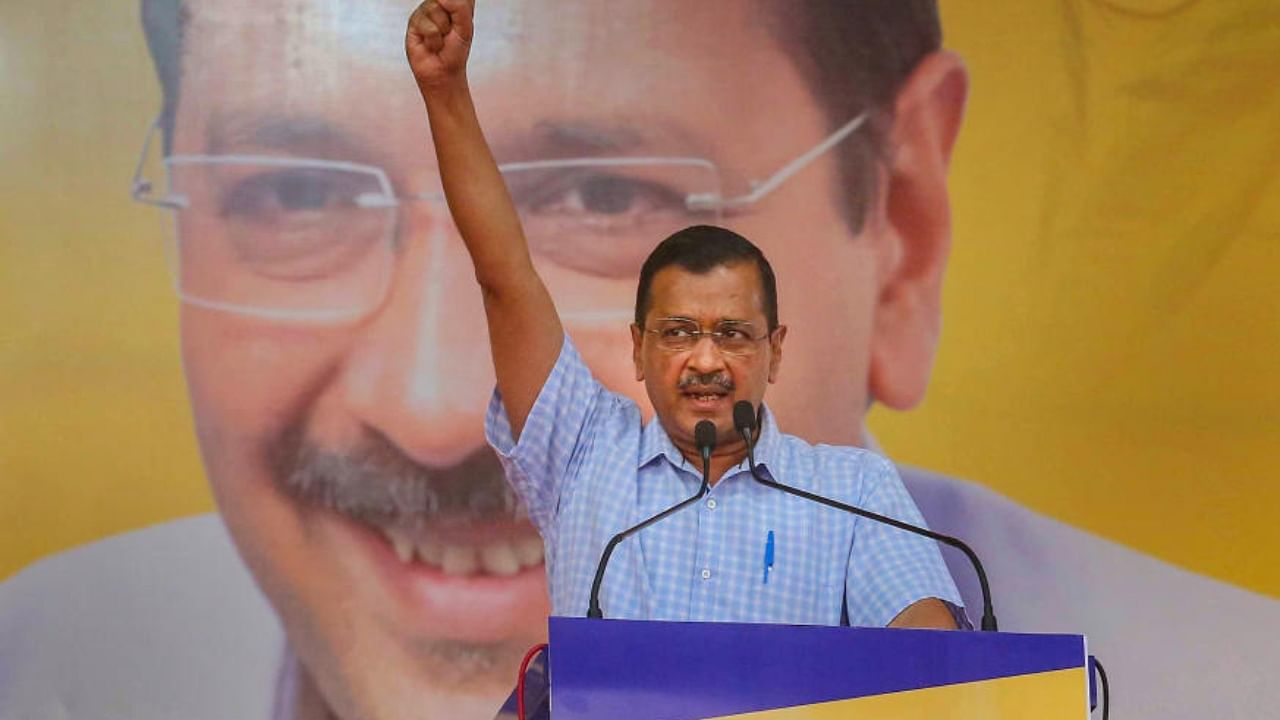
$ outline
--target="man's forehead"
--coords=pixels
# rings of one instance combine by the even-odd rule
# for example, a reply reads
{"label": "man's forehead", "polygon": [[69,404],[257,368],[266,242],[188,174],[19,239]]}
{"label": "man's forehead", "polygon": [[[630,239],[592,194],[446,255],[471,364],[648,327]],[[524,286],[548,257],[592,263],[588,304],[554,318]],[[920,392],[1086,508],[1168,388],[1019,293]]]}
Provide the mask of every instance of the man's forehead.
{"label": "man's forehead", "polygon": [[[582,61],[605,53],[630,60],[632,73],[676,72],[689,58],[655,51],[659,47],[704,51],[725,47],[708,34],[715,28],[718,36],[752,38],[760,31],[747,20],[750,15],[740,0],[707,0],[678,8],[675,3],[635,1],[608,4],[593,0],[558,0],[553,4],[520,0],[482,1],[476,11],[477,36],[467,68],[472,79],[483,80],[487,74],[532,61],[571,75],[565,82],[592,72]],[[363,65],[391,65],[404,70],[403,40],[407,18],[417,1],[387,0],[354,3],[347,0],[191,0],[186,3],[188,18],[185,38],[188,51],[223,50],[198,59],[216,64],[249,53],[268,62],[283,62],[290,70],[321,62],[326,56]],[[735,53],[754,51],[760,43],[747,42],[733,47]]]}
{"label": "man's forehead", "polygon": [[735,321],[753,322],[764,313],[762,279],[756,263],[745,261],[737,261],[714,266],[700,273],[677,264],[666,266],[654,275],[650,290],[650,316],[657,318],[683,318],[706,322]]}
{"label": "man's forehead", "polygon": [[[353,62],[365,65],[392,65],[405,68],[403,41],[407,18],[417,2],[388,1],[352,2],[337,0],[250,0],[208,1],[194,0],[186,3],[189,17],[185,37],[189,58],[197,59],[196,67],[205,62],[217,66],[227,60],[250,53],[268,63],[282,63],[289,69],[305,69],[305,65],[323,65],[326,58],[333,60],[327,66]],[[510,33],[520,31],[520,24],[513,21],[513,6],[499,3],[485,13],[496,27],[487,29],[485,45],[494,51],[511,42]],[[228,57],[215,52],[221,49],[237,51]],[[281,65],[274,65],[268,70],[278,72]]]}
{"label": "man's forehead", "polygon": [[[608,155],[646,154],[702,157],[717,164],[728,187],[742,186],[740,161],[762,151],[781,156],[790,148],[766,140],[777,135],[776,128],[744,130],[742,123],[727,118],[766,107],[793,108],[796,102],[781,100],[804,92],[789,71],[777,72],[779,52],[744,1],[702,2],[681,9],[678,23],[668,2],[606,3],[572,0],[555,3],[554,13],[542,2],[481,2],[468,74],[491,141],[500,161]],[[380,164],[393,163],[398,147],[417,163],[427,130],[420,100],[403,54],[403,33],[413,2],[348,2],[344,0],[194,0],[187,28],[178,124],[180,144],[188,152],[279,152]]]}

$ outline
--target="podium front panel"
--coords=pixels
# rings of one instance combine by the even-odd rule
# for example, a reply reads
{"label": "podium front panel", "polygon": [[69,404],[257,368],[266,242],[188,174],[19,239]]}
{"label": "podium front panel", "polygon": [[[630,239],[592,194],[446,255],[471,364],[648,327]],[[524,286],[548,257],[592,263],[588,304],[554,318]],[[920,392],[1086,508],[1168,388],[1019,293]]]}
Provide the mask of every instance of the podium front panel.
{"label": "podium front panel", "polygon": [[550,622],[551,717],[556,720],[705,720],[716,719],[823,720],[839,718],[1025,718],[1081,720],[1088,717],[1087,651],[1082,636],[720,623],[682,623],[552,618]]}

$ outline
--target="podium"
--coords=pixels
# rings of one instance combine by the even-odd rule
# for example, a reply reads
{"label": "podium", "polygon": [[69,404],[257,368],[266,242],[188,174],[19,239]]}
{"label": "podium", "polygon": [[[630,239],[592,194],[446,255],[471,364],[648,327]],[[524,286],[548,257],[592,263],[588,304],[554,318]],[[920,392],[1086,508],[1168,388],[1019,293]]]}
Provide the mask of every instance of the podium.
{"label": "podium", "polygon": [[551,617],[547,670],[531,673],[526,683],[527,718],[548,718],[545,700],[549,695],[551,720],[834,720],[838,718],[1035,718],[1045,720],[1088,718],[1091,692],[1086,642],[1083,636],[898,629],[606,620]]}

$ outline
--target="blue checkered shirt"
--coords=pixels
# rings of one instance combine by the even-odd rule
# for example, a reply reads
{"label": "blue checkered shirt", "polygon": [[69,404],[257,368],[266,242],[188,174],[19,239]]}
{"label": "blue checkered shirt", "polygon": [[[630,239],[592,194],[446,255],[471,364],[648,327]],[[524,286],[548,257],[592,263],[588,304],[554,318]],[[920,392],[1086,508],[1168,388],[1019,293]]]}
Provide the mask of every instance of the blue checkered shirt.
{"label": "blue checkered shirt", "polygon": [[[849,625],[884,626],[912,602],[933,596],[958,607],[962,601],[934,542],[765,487],[754,481],[745,462],[731,470],[697,503],[623,541],[614,552],[603,583],[601,605],[606,618],[838,625],[846,598]],[[594,573],[604,547],[613,535],[691,496],[700,485],[700,469],[686,461],[656,420],[645,425],[636,403],[601,386],[567,338],[516,443],[499,394],[495,391],[486,419],[486,435],[502,459],[508,477],[545,541],[552,609],[556,615],[585,616]],[[810,444],[780,432],[767,410],[755,453],[759,468],[778,481],[921,526],[923,521],[890,462],[858,448]],[[766,580],[765,551],[770,531],[774,537],[774,562]]]}

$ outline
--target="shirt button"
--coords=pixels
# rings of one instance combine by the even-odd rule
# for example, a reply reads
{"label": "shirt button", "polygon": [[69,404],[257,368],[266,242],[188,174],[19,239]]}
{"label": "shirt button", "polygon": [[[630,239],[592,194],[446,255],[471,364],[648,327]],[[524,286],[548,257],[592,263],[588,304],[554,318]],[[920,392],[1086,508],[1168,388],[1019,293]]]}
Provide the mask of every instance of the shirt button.
{"label": "shirt button", "polygon": [[712,498],[707,501],[707,508],[714,510],[717,506],[716,499]]}
{"label": "shirt button", "polygon": [[701,577],[703,580],[707,580],[711,578],[711,573],[710,569],[704,568],[701,572]]}

